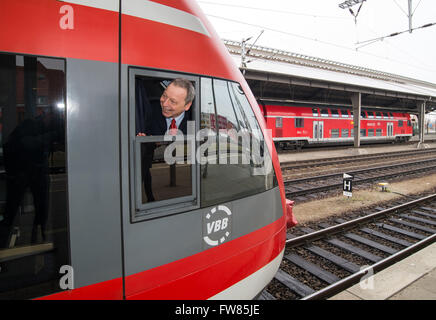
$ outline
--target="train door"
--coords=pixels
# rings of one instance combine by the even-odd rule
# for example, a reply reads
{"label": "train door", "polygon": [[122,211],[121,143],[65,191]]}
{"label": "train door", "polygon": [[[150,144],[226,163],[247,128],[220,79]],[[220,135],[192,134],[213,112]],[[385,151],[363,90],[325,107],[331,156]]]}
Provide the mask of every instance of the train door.
{"label": "train door", "polygon": [[313,124],[313,138],[315,142],[322,141],[323,137],[324,139],[323,133],[324,129],[324,125],[323,121],[314,121]]}
{"label": "train door", "polygon": [[393,124],[392,122],[388,122],[387,125],[387,137],[393,137]]}

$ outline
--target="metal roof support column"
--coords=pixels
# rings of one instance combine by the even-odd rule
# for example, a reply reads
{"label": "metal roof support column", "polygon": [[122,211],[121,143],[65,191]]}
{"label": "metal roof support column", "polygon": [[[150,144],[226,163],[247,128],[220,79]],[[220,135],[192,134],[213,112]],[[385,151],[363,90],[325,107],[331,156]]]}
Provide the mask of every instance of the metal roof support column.
{"label": "metal roof support column", "polygon": [[424,129],[425,121],[425,101],[423,101],[418,103],[419,121],[419,140],[418,147],[419,147],[424,143],[424,139],[425,127]]}
{"label": "metal roof support column", "polygon": [[354,147],[359,149],[360,145],[360,125],[361,105],[361,94],[362,93],[358,92],[357,93],[353,93],[351,97],[353,108],[353,117],[354,137]]}

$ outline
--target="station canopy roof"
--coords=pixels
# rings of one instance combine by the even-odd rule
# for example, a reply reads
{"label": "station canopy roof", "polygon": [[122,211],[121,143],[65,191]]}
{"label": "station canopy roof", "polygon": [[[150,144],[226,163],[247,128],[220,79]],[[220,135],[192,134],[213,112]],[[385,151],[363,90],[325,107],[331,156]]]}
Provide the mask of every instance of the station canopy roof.
{"label": "station canopy roof", "polygon": [[[436,84],[388,73],[328,60],[265,47],[248,45],[246,49],[245,65],[240,68],[256,98],[266,101],[277,102],[323,104],[345,106],[351,106],[351,94],[361,92],[362,107],[386,109],[394,111],[417,113],[419,103],[426,102],[426,112],[436,111]],[[241,66],[241,42],[225,40],[223,41],[237,65]]]}

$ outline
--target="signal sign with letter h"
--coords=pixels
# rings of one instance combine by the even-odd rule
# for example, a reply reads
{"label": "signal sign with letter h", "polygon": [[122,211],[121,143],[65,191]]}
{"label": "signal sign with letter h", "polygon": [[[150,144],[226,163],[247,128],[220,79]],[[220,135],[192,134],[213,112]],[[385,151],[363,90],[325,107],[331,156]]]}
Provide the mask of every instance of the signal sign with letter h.
{"label": "signal sign with letter h", "polygon": [[343,176],[343,195],[348,197],[352,197],[352,181],[354,177],[355,176],[351,175],[344,173]]}

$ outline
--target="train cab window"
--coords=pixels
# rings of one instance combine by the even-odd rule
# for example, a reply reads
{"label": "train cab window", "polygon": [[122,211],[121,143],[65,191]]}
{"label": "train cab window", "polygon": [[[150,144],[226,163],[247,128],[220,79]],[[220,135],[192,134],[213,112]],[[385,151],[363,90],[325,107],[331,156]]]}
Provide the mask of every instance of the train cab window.
{"label": "train cab window", "polygon": [[[129,93],[131,116],[130,134],[133,138],[130,157],[131,168],[131,187],[135,192],[135,197],[132,197],[132,222],[140,221],[185,211],[199,206],[198,200],[197,181],[198,171],[194,160],[196,149],[195,138],[190,140],[198,126],[196,112],[198,112],[197,99],[198,78],[191,76],[146,70],[130,69],[130,89]],[[180,98],[180,93],[186,98]]]}
{"label": "train cab window", "polygon": [[0,185],[0,299],[28,299],[46,295],[61,291],[59,281],[61,277],[60,270],[63,265],[69,265],[67,210],[67,177],[65,138],[65,106],[66,76],[64,59],[6,54],[0,54]]}
{"label": "train cab window", "polygon": [[331,109],[332,118],[333,117],[338,118],[339,117],[339,113],[337,109]]}
{"label": "train cab window", "polygon": [[202,78],[201,83],[202,90],[201,109],[201,118],[209,120],[201,122],[201,128],[200,132],[204,132],[202,136],[207,137],[207,141],[200,141],[201,169],[200,173],[201,183],[201,206],[204,207],[248,196],[271,189],[277,184],[268,150],[264,144],[264,139],[256,118],[246,97],[239,84],[218,79]]}
{"label": "train cab window", "polygon": [[314,117],[319,117],[318,108],[312,108],[312,112]]}
{"label": "train cab window", "polygon": [[403,120],[398,120],[398,127],[403,127]]}
{"label": "train cab window", "polygon": [[320,109],[321,113],[321,117],[327,117],[329,116],[328,109],[324,108],[322,108]]}
{"label": "train cab window", "polygon": [[407,120],[407,126],[411,127],[412,125],[410,120]]}
{"label": "train cab window", "polygon": [[283,118],[281,117],[276,117],[276,128],[282,128],[283,126]]}
{"label": "train cab window", "polygon": [[304,128],[304,118],[295,118],[295,128]]}

